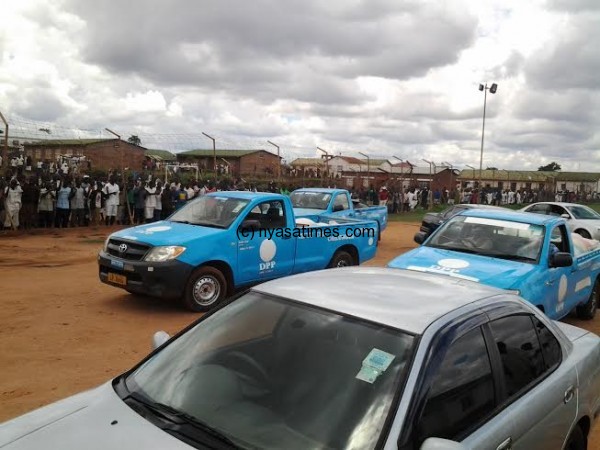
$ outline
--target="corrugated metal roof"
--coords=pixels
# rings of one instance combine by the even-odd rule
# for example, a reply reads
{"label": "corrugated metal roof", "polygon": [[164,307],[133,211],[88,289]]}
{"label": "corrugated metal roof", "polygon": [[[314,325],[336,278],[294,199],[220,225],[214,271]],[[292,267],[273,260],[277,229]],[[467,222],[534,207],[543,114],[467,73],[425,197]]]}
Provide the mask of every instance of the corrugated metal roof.
{"label": "corrugated metal roof", "polygon": [[118,139],[53,139],[47,140],[33,142],[24,144],[27,146],[65,146],[81,146],[110,141],[114,141]]}
{"label": "corrugated metal roof", "polygon": [[213,149],[196,149],[178,153],[178,155],[183,156],[213,157],[215,153],[217,157],[226,158],[237,158],[248,155],[254,153],[263,152],[276,156],[278,156],[263,149],[253,150],[225,149],[221,150],[217,149],[217,150],[213,152]]}
{"label": "corrugated metal roof", "polygon": [[325,165],[324,161],[320,158],[297,158],[290,163],[291,166],[323,166]]}
{"label": "corrugated metal roof", "polygon": [[144,152],[146,156],[157,156],[161,158],[163,160],[175,160],[177,159],[177,155],[171,152],[166,150],[154,149],[148,149]]}

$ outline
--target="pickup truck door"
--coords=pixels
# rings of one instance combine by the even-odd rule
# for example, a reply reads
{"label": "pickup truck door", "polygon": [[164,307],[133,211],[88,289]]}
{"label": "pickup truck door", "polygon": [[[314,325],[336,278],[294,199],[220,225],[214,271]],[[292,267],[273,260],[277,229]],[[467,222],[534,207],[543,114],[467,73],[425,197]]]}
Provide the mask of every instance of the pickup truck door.
{"label": "pickup truck door", "polygon": [[[545,299],[545,311],[548,316],[554,319],[560,318],[567,314],[578,302],[575,296],[575,283],[572,273],[577,271],[575,260],[572,267],[548,267],[548,275],[544,283]],[[557,251],[566,252],[573,254],[567,230],[565,225],[561,224],[554,227],[550,232],[550,239],[545,242],[546,248],[542,249],[541,257],[548,261],[552,254]]]}
{"label": "pickup truck door", "polygon": [[283,201],[279,200],[261,202],[252,209],[243,220],[253,220],[258,225],[255,229],[238,234],[238,267],[236,279],[237,284],[252,282],[285,276],[290,274],[294,266],[295,254],[295,244],[296,240],[292,235],[292,229],[287,228],[288,219]]}

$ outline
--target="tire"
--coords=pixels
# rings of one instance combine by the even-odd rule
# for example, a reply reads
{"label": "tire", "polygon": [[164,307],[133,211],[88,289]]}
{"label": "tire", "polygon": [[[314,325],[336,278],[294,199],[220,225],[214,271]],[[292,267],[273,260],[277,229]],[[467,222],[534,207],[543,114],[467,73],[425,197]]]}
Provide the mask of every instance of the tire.
{"label": "tire", "polygon": [[334,268],[352,266],[356,265],[356,262],[351,254],[343,250],[338,250],[334,255],[328,267],[330,268]]}
{"label": "tire", "polygon": [[572,431],[568,438],[565,446],[565,450],[587,450],[587,439],[579,425],[575,425],[575,427]]}
{"label": "tire", "polygon": [[591,236],[589,232],[585,230],[581,229],[582,230],[576,230],[575,233],[576,233],[583,237],[587,239],[591,239]]}
{"label": "tire", "polygon": [[196,312],[205,312],[215,307],[219,304],[227,297],[228,287],[226,279],[221,271],[213,267],[206,266],[201,267],[194,271],[187,282],[183,298],[183,303],[186,308]]}
{"label": "tire", "polygon": [[600,293],[600,281],[596,280],[593,287],[592,291],[588,300],[585,304],[576,307],[576,311],[577,315],[580,319],[589,320],[593,319],[597,310]]}

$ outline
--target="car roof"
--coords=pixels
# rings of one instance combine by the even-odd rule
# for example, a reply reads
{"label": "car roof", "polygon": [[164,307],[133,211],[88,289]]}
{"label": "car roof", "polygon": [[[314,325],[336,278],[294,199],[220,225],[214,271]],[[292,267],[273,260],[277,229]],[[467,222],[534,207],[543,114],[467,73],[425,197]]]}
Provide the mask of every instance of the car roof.
{"label": "car roof", "polygon": [[226,197],[246,199],[253,200],[251,199],[266,197],[275,196],[281,198],[281,194],[268,192],[262,192],[240,191],[219,191],[206,194],[207,196]]}
{"label": "car roof", "polygon": [[419,335],[433,322],[442,316],[456,309],[479,300],[508,292],[493,287],[462,279],[435,274],[399,269],[368,267],[349,267],[310,272],[270,281],[254,287],[253,290],[285,298],[400,329]]}
{"label": "car roof", "polygon": [[505,208],[501,211],[488,209],[478,209],[474,208],[463,211],[456,216],[462,216],[477,217],[511,221],[531,224],[536,225],[545,225],[550,222],[554,222],[558,220],[565,220],[554,216],[550,216],[526,212],[521,212],[515,211]]}

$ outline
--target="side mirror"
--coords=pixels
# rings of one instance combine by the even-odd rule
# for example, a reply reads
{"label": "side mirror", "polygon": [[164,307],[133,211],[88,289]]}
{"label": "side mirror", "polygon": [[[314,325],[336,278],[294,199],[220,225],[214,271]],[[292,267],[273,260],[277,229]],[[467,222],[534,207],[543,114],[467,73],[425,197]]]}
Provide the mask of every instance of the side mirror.
{"label": "side mirror", "polygon": [[421,446],[419,450],[467,450],[467,448],[461,443],[445,439],[437,438],[433,437],[425,440]]}
{"label": "side mirror", "polygon": [[418,231],[414,236],[414,241],[418,244],[422,244],[427,238],[427,234],[424,232]]}
{"label": "side mirror", "polygon": [[246,219],[248,220],[244,220],[240,226],[241,231],[242,230],[256,230],[260,228],[260,221],[255,219]]}
{"label": "side mirror", "polygon": [[164,344],[170,339],[170,335],[164,331],[158,331],[153,335],[152,340],[152,350],[155,350],[160,347]]}
{"label": "side mirror", "polygon": [[344,210],[343,205],[341,205],[337,204],[339,205],[334,205],[333,208],[333,212],[337,212],[342,211]]}
{"label": "side mirror", "polygon": [[569,215],[565,213],[566,214],[561,214],[561,216],[560,217],[565,219],[568,220],[570,219],[570,216]]}
{"label": "side mirror", "polygon": [[567,267],[572,266],[573,262],[573,258],[571,254],[566,252],[558,252],[550,256],[550,267],[556,267],[554,268],[563,267]]}

